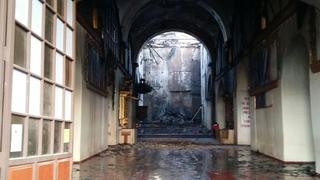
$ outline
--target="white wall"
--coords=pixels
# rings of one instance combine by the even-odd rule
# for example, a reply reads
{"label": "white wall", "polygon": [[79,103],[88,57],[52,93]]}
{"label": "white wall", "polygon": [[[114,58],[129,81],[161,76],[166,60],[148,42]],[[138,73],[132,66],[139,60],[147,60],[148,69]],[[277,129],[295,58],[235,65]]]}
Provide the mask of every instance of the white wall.
{"label": "white wall", "polygon": [[[306,43],[303,38],[298,36],[298,34],[307,34],[308,28],[297,29],[297,24],[296,17],[294,16],[279,27],[279,41],[280,47],[277,51],[279,52],[279,58],[281,70],[280,74],[279,87],[267,92],[266,96],[268,108],[256,109],[252,107],[252,130],[251,134],[252,142],[252,149],[284,161],[291,162],[307,162],[314,161],[314,151],[310,113],[309,78],[308,80],[309,70],[309,58]],[[255,98],[251,98],[252,105]]]}
{"label": "white wall", "polygon": [[211,68],[208,66],[211,61],[211,59],[209,53],[205,47],[203,46],[201,46],[200,52],[201,74],[201,104],[203,105],[202,114],[202,123],[207,129],[211,129],[212,119],[213,121],[212,114],[212,100],[207,99],[206,97],[206,93],[210,93],[212,92],[208,92],[208,78],[211,73]]}
{"label": "white wall", "polygon": [[235,127],[236,132],[237,144],[242,145],[249,145],[251,144],[250,123],[250,103],[248,89],[248,84],[247,71],[244,66],[245,65],[241,64],[237,67],[237,80],[236,95],[234,99],[234,103]]}
{"label": "white wall", "polygon": [[291,41],[286,53],[287,54],[283,61],[282,82],[281,80],[283,105],[282,106],[283,112],[284,142],[284,161],[314,161],[314,157],[312,132],[312,128],[310,114],[309,84],[309,65],[308,61],[309,59],[307,47],[304,43],[305,43],[302,38],[297,37]]}
{"label": "white wall", "polygon": [[[122,72],[118,69],[117,68],[116,73],[115,82],[114,107],[112,107],[112,101],[110,98],[109,108],[109,112],[110,112],[108,116],[109,122],[108,136],[109,135],[108,145],[115,145],[119,143],[119,133],[120,129],[119,124],[119,97],[120,99],[119,90],[119,83],[123,76]],[[130,121],[130,116],[129,119]]]}
{"label": "white wall", "polygon": [[[118,98],[116,95],[114,108],[112,108],[112,94],[110,93],[108,97],[103,96],[90,90],[86,87],[86,83],[83,76],[83,62],[86,55],[84,54],[85,50],[85,45],[86,31],[77,23],[77,58],[76,65],[74,99],[75,107],[74,112],[75,116],[74,121],[74,150],[73,148],[74,161],[78,162],[86,159],[108,148],[108,145],[118,143],[118,130],[117,125],[118,121],[117,110]],[[116,82],[120,81],[118,73]],[[118,91],[118,85],[117,87],[117,93]]]}
{"label": "white wall", "polygon": [[219,125],[220,125],[220,129],[222,129],[226,128],[225,111],[225,102],[223,97],[219,96],[217,97],[216,98],[216,120]]}
{"label": "white wall", "polygon": [[[320,73],[312,73],[310,70],[310,91],[311,109],[311,113],[313,132],[313,138],[315,155],[316,167],[316,172],[320,174],[320,109],[319,111],[320,103]],[[317,30],[317,56],[319,60],[320,58],[320,13],[318,10],[317,12],[317,18],[316,16],[317,22],[316,21],[317,25],[316,24]]]}
{"label": "white wall", "polygon": [[261,152],[262,153],[274,157],[278,159],[283,160],[283,137],[282,118],[281,93],[281,89],[280,87],[270,91],[266,93],[266,97],[267,105],[270,105],[270,107],[258,109],[254,109],[254,97],[251,97],[251,108],[254,112],[251,113],[251,128],[252,126],[251,136],[252,150]]}
{"label": "white wall", "polygon": [[317,173],[320,173],[320,109],[319,111],[320,103],[320,73],[315,73],[317,74],[311,73],[310,74],[310,90],[311,108],[311,112],[313,131],[313,137],[315,149],[316,170]]}

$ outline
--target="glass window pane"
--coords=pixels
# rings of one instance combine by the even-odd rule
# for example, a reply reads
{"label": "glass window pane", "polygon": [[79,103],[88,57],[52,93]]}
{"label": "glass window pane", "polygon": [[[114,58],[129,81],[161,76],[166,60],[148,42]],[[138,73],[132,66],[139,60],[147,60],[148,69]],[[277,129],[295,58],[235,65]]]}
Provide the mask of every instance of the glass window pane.
{"label": "glass window pane", "polygon": [[38,0],[32,0],[32,16],[31,29],[40,36],[42,37],[42,16],[43,18],[42,12],[43,4]]}
{"label": "glass window pane", "polygon": [[42,154],[48,154],[50,153],[50,149],[51,135],[51,126],[52,122],[48,120],[44,120],[43,122],[42,133]]}
{"label": "glass window pane", "polygon": [[65,49],[63,49],[64,47],[64,25],[62,21],[58,18],[57,17],[56,24],[56,48],[62,51]]}
{"label": "glass window pane", "polygon": [[53,49],[47,45],[45,46],[44,67],[44,76],[49,79],[52,79],[52,65],[53,53]]}
{"label": "glass window pane", "polygon": [[54,25],[53,25],[54,23],[53,14],[47,7],[46,12],[45,27],[45,36],[46,40],[52,43],[53,41],[53,29]]}
{"label": "glass window pane", "polygon": [[57,0],[57,10],[58,14],[62,16],[63,18],[64,14],[64,1],[66,0]]}
{"label": "glass window pane", "polygon": [[65,91],[65,119],[70,121],[71,120],[72,112],[72,93],[69,91]]}
{"label": "glass window pane", "polygon": [[54,0],[46,0],[46,1],[49,5],[53,7],[54,5]]}
{"label": "glass window pane", "polygon": [[26,102],[27,84],[27,75],[19,71],[13,69],[12,91],[12,101],[11,108],[13,112],[17,112],[24,113],[26,112]]}
{"label": "glass window pane", "polygon": [[44,86],[44,90],[43,94],[44,92],[43,101],[43,115],[46,116],[52,116],[52,110],[53,106],[52,99],[53,101],[52,94],[53,88],[52,84],[46,83],[45,81]]}
{"label": "glass window pane", "polygon": [[24,121],[24,117],[17,116],[13,115],[12,117],[11,130],[11,138],[10,153],[10,157],[12,158],[21,157],[23,154],[23,141]]}
{"label": "glass window pane", "polygon": [[22,67],[26,68],[27,46],[27,32],[18,26],[16,25],[15,29],[15,33],[14,50],[14,64],[18,65]]}
{"label": "glass window pane", "polygon": [[72,27],[73,25],[73,1],[71,0],[67,0],[67,21]]}
{"label": "glass window pane", "polygon": [[42,46],[42,42],[36,38],[32,36],[31,39],[30,56],[30,70],[31,72],[36,74],[40,76],[41,76],[41,62]]}
{"label": "glass window pane", "polygon": [[71,87],[72,83],[72,61],[68,59],[66,60],[65,69],[65,85],[69,87]]}
{"label": "glass window pane", "polygon": [[30,80],[30,85],[29,108],[29,114],[34,115],[40,115],[40,104],[41,86],[41,81],[38,79],[31,77]]}
{"label": "glass window pane", "polygon": [[63,119],[63,90],[62,88],[56,87],[55,90],[55,117],[61,119]]}
{"label": "glass window pane", "polygon": [[62,151],[60,149],[61,145],[61,134],[62,122],[57,121],[55,122],[54,131],[54,153],[58,153]]}
{"label": "glass window pane", "polygon": [[29,120],[28,131],[28,156],[33,156],[38,154],[38,145],[39,127],[39,119],[34,119],[30,118]]}
{"label": "glass window pane", "polygon": [[63,62],[64,64],[63,60],[63,56],[61,54],[57,53],[56,54],[55,74],[55,81],[59,84],[63,84]]}
{"label": "glass window pane", "polygon": [[64,152],[69,152],[70,148],[70,143],[71,127],[71,123],[65,123],[64,130],[64,141],[63,139],[64,145]]}
{"label": "glass window pane", "polygon": [[66,54],[70,56],[71,57],[73,57],[73,31],[69,28],[67,28],[66,37]]}
{"label": "glass window pane", "polygon": [[29,15],[28,17],[29,11],[29,1],[27,0],[16,0],[15,7],[15,19],[24,25],[28,27],[28,19]]}

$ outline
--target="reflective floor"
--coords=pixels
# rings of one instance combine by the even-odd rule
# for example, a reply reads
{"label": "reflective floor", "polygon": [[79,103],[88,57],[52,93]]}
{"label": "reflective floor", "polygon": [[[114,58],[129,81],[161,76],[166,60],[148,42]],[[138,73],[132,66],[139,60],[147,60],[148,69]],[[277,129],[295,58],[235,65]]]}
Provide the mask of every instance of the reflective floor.
{"label": "reflective floor", "polygon": [[251,152],[249,147],[245,146],[225,146],[206,144],[197,144],[190,142],[170,141],[172,142],[141,142],[133,146],[127,145],[110,147],[109,150],[79,165],[74,165],[73,179],[90,180],[181,180],[206,179],[228,180],[239,179],[250,180],[297,179],[305,180],[320,179],[315,176],[313,164],[295,165],[286,165],[257,153]]}

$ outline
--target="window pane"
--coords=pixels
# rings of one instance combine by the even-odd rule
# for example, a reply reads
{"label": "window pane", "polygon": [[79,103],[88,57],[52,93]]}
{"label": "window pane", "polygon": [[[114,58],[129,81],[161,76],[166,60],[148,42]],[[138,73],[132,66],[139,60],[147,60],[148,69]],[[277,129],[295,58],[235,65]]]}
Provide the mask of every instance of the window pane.
{"label": "window pane", "polygon": [[63,18],[64,14],[64,1],[66,0],[57,0],[57,10],[58,14],[62,16]]}
{"label": "window pane", "polygon": [[71,120],[72,110],[72,93],[69,91],[65,91],[65,119],[70,121]]}
{"label": "window pane", "polygon": [[41,2],[38,0],[32,0],[32,16],[31,29],[40,36],[42,37],[42,16],[43,18],[42,11],[42,7],[43,7]]}
{"label": "window pane", "polygon": [[42,42],[36,38],[32,36],[31,39],[30,57],[30,70],[31,72],[36,74],[40,76],[41,76],[41,59],[42,47]]}
{"label": "window pane", "polygon": [[53,14],[47,7],[46,12],[45,27],[45,36],[46,40],[47,40],[52,43],[53,41],[53,26],[54,28],[53,24],[54,24]]}
{"label": "window pane", "polygon": [[13,69],[12,91],[12,101],[11,108],[13,112],[17,112],[24,113],[26,112],[26,100],[27,86],[26,88],[27,82],[27,75],[19,71]]}
{"label": "window pane", "polygon": [[62,88],[56,87],[55,90],[55,117],[61,119],[63,119],[63,90]]}
{"label": "window pane", "polygon": [[64,25],[62,21],[58,18],[57,17],[56,24],[56,48],[62,51],[63,51],[64,43],[63,44],[64,36]]}
{"label": "window pane", "polygon": [[28,22],[29,1],[27,0],[16,0],[15,7],[15,19],[24,25],[28,27]]}
{"label": "window pane", "polygon": [[29,120],[28,133],[28,156],[38,155],[38,138],[39,132],[38,134],[39,126],[39,119],[34,119],[30,118]]}
{"label": "window pane", "polygon": [[65,123],[64,132],[63,131],[64,135],[64,141],[63,139],[64,143],[64,152],[69,152],[70,148],[70,143],[71,127],[71,123]]}
{"label": "window pane", "polygon": [[52,122],[48,120],[44,120],[43,122],[42,135],[42,154],[48,154],[50,153],[50,149],[51,133],[51,126]]}
{"label": "window pane", "polygon": [[69,87],[71,87],[72,83],[72,61],[68,59],[66,60],[65,69],[65,85]]}
{"label": "window pane", "polygon": [[19,116],[14,116],[13,114],[12,118],[11,129],[11,139],[10,152],[10,156],[11,158],[20,157],[23,155],[23,140],[24,122],[24,118]]}
{"label": "window pane", "polygon": [[41,81],[38,79],[31,77],[30,80],[30,85],[29,108],[29,114],[36,115],[40,115],[40,105]]}
{"label": "window pane", "polygon": [[55,81],[59,84],[63,84],[63,56],[61,55],[62,54],[56,53],[55,72]]}
{"label": "window pane", "polygon": [[52,79],[52,63],[53,53],[53,49],[47,45],[45,47],[44,67],[44,76],[49,79]]}
{"label": "window pane", "polygon": [[73,1],[71,0],[67,0],[67,21],[72,27],[73,25]]}
{"label": "window pane", "polygon": [[73,31],[69,28],[67,28],[66,37],[66,54],[70,56],[71,57],[73,57]]}
{"label": "window pane", "polygon": [[52,110],[53,106],[52,99],[53,101],[52,95],[53,87],[52,85],[48,83],[44,83],[44,90],[43,94],[44,92],[43,103],[43,115],[46,116],[52,116]]}
{"label": "window pane", "polygon": [[58,153],[62,151],[60,151],[61,143],[61,134],[62,122],[57,121],[55,122],[54,131],[54,153]]}
{"label": "window pane", "polygon": [[54,5],[54,0],[46,0],[46,1],[49,5],[53,7]]}
{"label": "window pane", "polygon": [[18,65],[22,67],[26,68],[26,64],[27,48],[27,32],[18,26],[16,26],[15,29],[15,33],[14,50],[14,64]]}

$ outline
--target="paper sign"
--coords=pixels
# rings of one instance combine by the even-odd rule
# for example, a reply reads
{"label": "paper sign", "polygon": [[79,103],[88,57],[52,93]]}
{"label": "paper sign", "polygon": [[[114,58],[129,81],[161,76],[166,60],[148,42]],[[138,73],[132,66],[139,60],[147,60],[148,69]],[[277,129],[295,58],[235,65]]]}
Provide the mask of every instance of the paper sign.
{"label": "paper sign", "polygon": [[70,141],[70,129],[64,129],[64,143],[69,143]]}
{"label": "paper sign", "polygon": [[12,124],[11,127],[11,143],[10,152],[20,152],[22,151],[23,135],[23,125],[21,124]]}
{"label": "paper sign", "polygon": [[242,113],[241,119],[241,123],[243,127],[250,127],[251,118],[250,115],[250,98],[246,96],[242,98],[241,105],[241,112],[242,110],[241,115]]}

